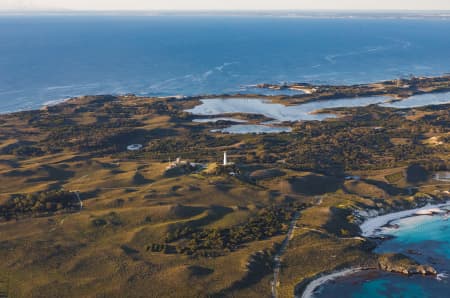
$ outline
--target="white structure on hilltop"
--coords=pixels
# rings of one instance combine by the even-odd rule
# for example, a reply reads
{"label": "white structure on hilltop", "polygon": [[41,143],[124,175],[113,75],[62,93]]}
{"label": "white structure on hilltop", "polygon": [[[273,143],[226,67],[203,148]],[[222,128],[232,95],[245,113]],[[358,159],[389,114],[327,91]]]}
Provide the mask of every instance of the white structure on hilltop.
{"label": "white structure on hilltop", "polygon": [[181,166],[190,164],[190,163],[181,159],[181,157],[177,157],[175,161],[172,162],[169,158],[169,165],[165,168],[168,169],[172,169]]}
{"label": "white structure on hilltop", "polygon": [[235,164],[233,162],[229,162],[227,157],[227,153],[225,150],[223,157],[223,162],[222,166],[231,166]]}
{"label": "white structure on hilltop", "polygon": [[176,161],[171,161],[170,157],[169,160],[169,164],[166,168],[166,171],[171,170],[177,168],[183,168],[190,172],[195,171],[196,171],[207,168],[206,167],[206,165],[201,163],[195,163],[185,160],[181,159],[181,157],[178,157],[174,160]]}
{"label": "white structure on hilltop", "polygon": [[223,164],[225,167],[228,163],[227,160],[227,153],[225,150],[223,160]]}

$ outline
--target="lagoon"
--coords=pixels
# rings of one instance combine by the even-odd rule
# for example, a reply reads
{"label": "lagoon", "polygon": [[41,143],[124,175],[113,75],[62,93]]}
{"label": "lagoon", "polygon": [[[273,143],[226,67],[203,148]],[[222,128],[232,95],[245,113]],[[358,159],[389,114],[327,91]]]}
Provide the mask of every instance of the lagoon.
{"label": "lagoon", "polygon": [[238,113],[263,115],[276,121],[277,122],[310,120],[323,120],[327,118],[333,118],[337,115],[330,113],[316,113],[324,109],[356,107],[378,104],[382,106],[396,108],[409,108],[450,103],[450,93],[432,93],[416,95],[399,101],[389,102],[389,98],[381,96],[363,97],[348,98],[316,101],[292,106],[288,106],[278,103],[274,103],[269,100],[260,98],[246,98],[242,97],[228,98],[224,98],[202,99],[200,105],[185,111],[195,115],[208,116]]}
{"label": "lagoon", "polygon": [[[267,99],[261,98],[247,98],[243,97],[223,98],[201,99],[201,104],[185,111],[200,116],[211,116],[242,113],[245,114],[255,114],[262,115],[271,119],[270,124],[276,123],[300,121],[320,121],[330,118],[336,118],[337,116],[331,113],[317,113],[322,110],[326,109],[356,107],[378,104],[382,106],[394,108],[410,108],[430,105],[450,103],[450,93],[437,93],[416,95],[399,101],[390,102],[390,98],[382,96],[361,97],[314,101],[302,104],[287,106],[280,103],[274,103]],[[231,126],[224,131],[231,133],[247,133],[266,131],[268,132],[287,131],[286,129],[271,129],[267,125],[265,129],[263,126],[266,122],[256,126],[247,125],[247,130],[243,124],[234,128]],[[218,120],[226,120],[238,122],[242,122],[242,120],[224,117],[222,118],[195,119],[194,122],[215,122]]]}
{"label": "lagoon", "polygon": [[389,103],[383,103],[380,105],[387,107],[400,108],[398,109],[405,108],[414,108],[429,105],[435,105],[446,104],[450,103],[450,92],[445,92],[441,93],[431,93],[414,95],[408,98],[402,100]]}
{"label": "lagoon", "polygon": [[337,117],[333,114],[327,113],[313,113],[319,110],[327,108],[362,106],[382,102],[387,99],[380,97],[372,97],[330,100],[325,100],[290,106],[286,106],[279,103],[273,103],[266,99],[235,97],[237,98],[224,98],[202,99],[200,105],[185,111],[196,115],[207,116],[229,114],[238,113],[263,115],[279,123],[287,121],[314,120],[323,120],[328,118]]}
{"label": "lagoon", "polygon": [[234,134],[247,134],[252,133],[256,134],[279,133],[286,132],[290,132],[293,130],[289,127],[276,126],[260,125],[232,125],[232,126],[225,128],[212,130],[212,132],[218,132]]}

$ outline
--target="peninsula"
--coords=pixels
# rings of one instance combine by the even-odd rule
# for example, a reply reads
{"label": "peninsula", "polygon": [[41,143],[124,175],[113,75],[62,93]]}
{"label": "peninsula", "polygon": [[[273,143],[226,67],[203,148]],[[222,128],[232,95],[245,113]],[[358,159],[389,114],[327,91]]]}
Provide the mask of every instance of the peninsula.
{"label": "peninsula", "polygon": [[348,85],[339,86],[333,85],[315,85],[307,83],[260,84],[256,86],[261,89],[282,90],[290,90],[299,91],[303,93],[298,95],[291,96],[289,103],[294,104],[302,103],[317,100],[346,98],[376,96],[386,96],[399,100],[410,97],[414,95],[429,93],[450,91],[450,74],[438,77],[413,77],[366,84]]}

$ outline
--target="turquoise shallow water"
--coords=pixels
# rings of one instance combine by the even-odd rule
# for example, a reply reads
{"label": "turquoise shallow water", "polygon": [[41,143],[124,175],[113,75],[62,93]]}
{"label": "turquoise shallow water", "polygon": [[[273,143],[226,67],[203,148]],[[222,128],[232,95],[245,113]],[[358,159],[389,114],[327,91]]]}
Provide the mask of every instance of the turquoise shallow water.
{"label": "turquoise shallow water", "polygon": [[399,220],[391,223],[400,225],[398,229],[385,229],[383,233],[395,236],[395,238],[385,241],[375,251],[380,253],[387,252],[404,253],[420,262],[432,265],[441,273],[438,278],[417,276],[406,277],[398,274],[394,274],[370,271],[358,273],[353,275],[337,279],[323,286],[316,295],[316,297],[350,297],[361,298],[382,297],[403,298],[415,297],[419,298],[426,297],[450,297],[450,279],[447,275],[450,271],[450,220],[444,220],[442,216],[417,216]]}
{"label": "turquoise shallow water", "polygon": [[450,271],[450,220],[445,220],[440,216],[420,216],[412,217],[397,221],[392,223],[399,224],[399,229],[388,232],[396,238],[385,242],[377,248],[376,252],[399,252],[408,253],[407,250],[413,250],[421,254],[411,255],[415,258],[421,261],[426,261],[433,257],[438,257],[442,258],[442,264],[438,263],[435,265],[445,270]]}
{"label": "turquoise shallow water", "polygon": [[445,279],[439,280],[433,277],[426,277],[418,276],[406,277],[396,274],[372,272],[362,272],[349,277],[338,279],[328,284],[317,293],[314,297],[330,297],[375,298],[387,297],[392,298],[445,298],[449,297],[449,281]]}

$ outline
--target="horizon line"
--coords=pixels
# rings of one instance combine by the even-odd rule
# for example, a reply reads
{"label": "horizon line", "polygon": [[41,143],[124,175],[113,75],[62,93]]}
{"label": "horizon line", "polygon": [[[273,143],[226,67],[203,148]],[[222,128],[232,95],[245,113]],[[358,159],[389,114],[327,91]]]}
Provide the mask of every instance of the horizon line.
{"label": "horizon line", "polygon": [[252,12],[256,13],[261,12],[333,12],[389,12],[404,13],[435,12],[437,13],[442,12],[450,12],[450,9],[374,9],[328,9],[324,8],[298,9],[278,8],[272,9],[109,9],[70,9],[58,8],[52,9],[44,8],[40,9],[0,9],[0,12],[78,12],[82,13],[89,12],[189,12],[187,13],[194,12]]}
{"label": "horizon line", "polygon": [[321,18],[350,19],[354,18],[387,19],[433,19],[450,20],[450,10],[417,10],[383,9],[378,10],[364,9],[307,9],[303,10],[275,9],[247,10],[242,9],[216,10],[212,9],[182,10],[167,9],[149,10],[83,10],[61,9],[47,10],[49,9],[35,10],[25,10],[21,9],[7,10],[0,9],[0,16],[68,16],[128,16],[167,17],[172,16],[203,17],[212,16],[235,17],[277,17],[281,18],[285,17],[296,18]]}

